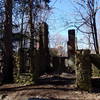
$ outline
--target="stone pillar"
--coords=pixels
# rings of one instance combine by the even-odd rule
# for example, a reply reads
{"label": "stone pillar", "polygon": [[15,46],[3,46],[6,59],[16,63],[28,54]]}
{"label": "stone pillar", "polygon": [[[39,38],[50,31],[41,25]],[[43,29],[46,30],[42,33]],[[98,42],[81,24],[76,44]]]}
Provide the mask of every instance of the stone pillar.
{"label": "stone pillar", "polygon": [[58,73],[58,69],[60,64],[59,59],[59,57],[53,57],[53,62],[52,60],[54,71],[54,72]]}
{"label": "stone pillar", "polygon": [[98,54],[91,54],[90,56],[92,64],[95,65],[100,71],[100,55]]}
{"label": "stone pillar", "polygon": [[69,58],[75,55],[75,30],[73,28],[72,30],[68,30],[68,44],[67,42],[68,48],[68,56]]}
{"label": "stone pillar", "polygon": [[75,29],[70,29],[72,30],[68,30],[68,40],[67,44],[68,48],[68,59],[69,57],[68,62],[68,66],[70,70],[71,68],[74,72],[75,68],[75,48],[76,50],[75,46],[76,42],[75,44]]}
{"label": "stone pillar", "polygon": [[48,48],[49,43],[49,39],[48,34],[49,36],[48,27],[47,23],[43,22],[40,24],[40,37],[39,35],[40,39],[40,43],[39,41],[40,47],[39,47],[41,58],[42,63],[41,61],[43,71],[49,71],[50,67],[50,60],[49,47]]}
{"label": "stone pillar", "polygon": [[90,93],[91,89],[91,65],[90,54],[90,50],[80,50],[76,51],[76,60],[75,58],[76,62],[75,60],[76,68],[76,84],[78,88],[82,90],[89,91]]}

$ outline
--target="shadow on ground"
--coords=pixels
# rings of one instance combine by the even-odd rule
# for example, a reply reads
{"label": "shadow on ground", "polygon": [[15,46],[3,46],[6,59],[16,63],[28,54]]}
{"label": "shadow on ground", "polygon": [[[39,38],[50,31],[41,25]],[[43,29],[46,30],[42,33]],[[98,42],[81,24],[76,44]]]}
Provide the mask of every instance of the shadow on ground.
{"label": "shadow on ground", "polygon": [[[50,90],[65,91],[77,91],[78,89],[74,87],[75,88],[65,88],[64,85],[68,86],[75,83],[75,78],[65,78],[57,76],[54,76],[52,77],[47,78],[45,77],[39,79],[38,84],[33,85],[21,86],[13,86],[13,85],[12,83],[12,87],[7,86],[9,87],[2,87],[1,85],[0,90],[0,92],[6,92],[4,91],[9,92],[21,91],[26,90],[48,90],[46,89]],[[96,93],[100,93],[100,78],[93,78],[92,80],[93,92]],[[38,100],[43,100],[41,99],[35,99]],[[52,87],[49,87],[50,84]],[[31,100],[33,99],[28,99]],[[45,100],[47,99],[42,99]],[[34,98],[33,100],[35,100]]]}
{"label": "shadow on ground", "polygon": [[52,76],[54,77],[46,78],[40,78],[38,84],[39,85],[50,85],[48,84],[53,85],[67,85],[75,83],[75,78],[67,78],[56,76]]}
{"label": "shadow on ground", "polygon": [[100,78],[92,78],[92,82],[93,92],[96,93],[100,93]]}
{"label": "shadow on ground", "polygon": [[[69,91],[70,90],[75,91],[76,89],[65,88],[62,86],[67,85],[69,85],[74,84],[75,80],[75,78],[64,78],[57,76],[53,76],[55,77],[45,78],[40,78],[38,82],[38,84],[33,85],[21,86],[15,87],[17,86],[9,87],[0,87],[0,91],[2,92],[3,91],[13,92],[17,91],[30,90],[37,90],[35,89],[42,90],[42,89],[45,90],[47,89],[52,90],[65,91]],[[48,87],[49,86],[47,85],[51,85],[54,87]],[[58,87],[61,86],[60,88]],[[44,86],[48,86],[46,87]],[[56,85],[56,89],[55,87]]]}
{"label": "shadow on ground", "polygon": [[30,98],[27,100],[66,100],[64,99],[57,99],[53,98],[49,99],[43,98]]}

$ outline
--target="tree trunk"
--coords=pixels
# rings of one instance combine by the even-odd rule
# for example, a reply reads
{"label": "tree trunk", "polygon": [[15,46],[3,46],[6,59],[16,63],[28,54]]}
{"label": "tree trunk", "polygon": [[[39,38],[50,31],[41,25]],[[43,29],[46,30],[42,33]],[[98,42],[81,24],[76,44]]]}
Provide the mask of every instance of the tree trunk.
{"label": "tree trunk", "polygon": [[20,73],[25,73],[25,51],[23,45],[23,28],[24,24],[23,26],[24,22],[24,12],[22,11],[21,25],[21,34],[20,32],[21,36],[21,40],[19,42],[20,45],[19,50],[19,61]]}
{"label": "tree trunk", "polygon": [[76,63],[75,61],[76,65],[76,84],[78,88],[83,90],[90,91],[91,91],[91,64],[90,55],[90,51],[88,50],[79,50],[78,52],[77,50],[76,59]]}
{"label": "tree trunk", "polygon": [[34,11],[33,13],[33,0],[30,0],[29,4],[30,8],[29,15],[30,13],[29,17],[30,15],[30,31],[31,35],[30,46],[30,63],[31,71],[33,76],[32,79],[33,77],[33,82],[36,83],[38,79],[39,75],[39,70],[38,72],[39,66],[39,62],[38,64],[39,59],[38,54],[35,50],[34,44],[35,46],[34,41],[34,36],[35,30],[34,26],[35,22],[32,21],[35,21],[35,17],[37,16],[33,15]]}
{"label": "tree trunk", "polygon": [[96,50],[96,54],[99,54],[99,49],[98,40],[97,36],[98,38],[97,33],[96,21],[95,17],[96,17],[95,15],[93,19],[93,24],[94,30],[95,40]]}
{"label": "tree trunk", "polygon": [[9,83],[13,82],[13,69],[14,65],[13,62],[14,58],[13,57],[12,42],[12,0],[6,0],[5,5],[5,25],[4,26],[5,30],[4,35],[4,43],[5,47],[4,54],[4,60],[3,75],[3,83]]}
{"label": "tree trunk", "polygon": [[34,0],[30,0],[29,3],[30,12],[29,10],[30,23],[29,21],[30,27],[31,38],[30,41],[30,63],[31,71],[33,74],[34,66],[34,28],[33,17],[32,12],[33,6],[33,2],[32,1]]}

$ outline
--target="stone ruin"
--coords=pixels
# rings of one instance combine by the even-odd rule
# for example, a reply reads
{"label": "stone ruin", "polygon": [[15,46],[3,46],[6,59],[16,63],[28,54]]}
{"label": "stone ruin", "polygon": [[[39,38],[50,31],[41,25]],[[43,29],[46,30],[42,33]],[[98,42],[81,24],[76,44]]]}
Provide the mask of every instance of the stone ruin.
{"label": "stone ruin", "polygon": [[72,30],[68,30],[68,40],[67,45],[68,49],[67,47],[68,51],[68,56],[69,58],[73,56],[75,56],[75,30],[73,28]]}

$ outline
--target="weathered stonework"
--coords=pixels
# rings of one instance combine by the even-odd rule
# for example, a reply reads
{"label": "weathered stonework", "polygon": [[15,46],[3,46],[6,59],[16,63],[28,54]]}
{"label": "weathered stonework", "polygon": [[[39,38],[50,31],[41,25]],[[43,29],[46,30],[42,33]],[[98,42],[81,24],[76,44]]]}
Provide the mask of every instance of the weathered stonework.
{"label": "weathered stonework", "polygon": [[75,58],[76,62],[75,60],[76,70],[76,84],[78,88],[82,90],[91,91],[91,65],[90,54],[90,50],[80,50],[76,51],[76,60]]}
{"label": "weathered stonework", "polygon": [[73,56],[75,56],[75,30],[73,28],[72,30],[68,30],[68,43],[67,41],[68,49],[68,56],[69,58]]}

